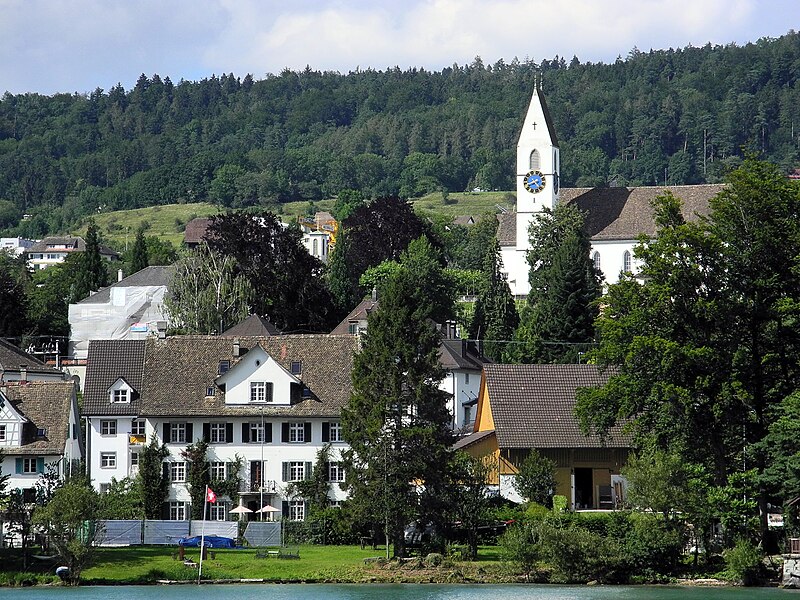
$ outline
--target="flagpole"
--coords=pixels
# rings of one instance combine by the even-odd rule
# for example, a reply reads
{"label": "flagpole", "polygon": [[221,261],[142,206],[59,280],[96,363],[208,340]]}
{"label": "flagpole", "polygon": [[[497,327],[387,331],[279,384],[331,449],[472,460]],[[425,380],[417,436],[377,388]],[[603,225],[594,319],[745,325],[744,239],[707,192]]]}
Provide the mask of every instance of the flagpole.
{"label": "flagpole", "polygon": [[200,552],[200,556],[198,572],[198,577],[197,584],[200,585],[201,579],[202,569],[204,550],[204,536],[205,522],[206,512],[208,500],[208,490],[209,488],[207,484],[205,487],[203,512],[202,519],[201,531]]}

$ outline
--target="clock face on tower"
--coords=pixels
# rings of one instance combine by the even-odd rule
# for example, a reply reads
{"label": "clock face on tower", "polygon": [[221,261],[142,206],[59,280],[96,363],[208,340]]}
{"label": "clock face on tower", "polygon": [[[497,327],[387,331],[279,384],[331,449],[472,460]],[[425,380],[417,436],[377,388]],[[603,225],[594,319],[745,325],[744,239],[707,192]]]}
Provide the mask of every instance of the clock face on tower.
{"label": "clock face on tower", "polygon": [[529,192],[534,194],[540,192],[545,186],[545,177],[539,170],[532,170],[523,176],[523,181],[525,189]]}

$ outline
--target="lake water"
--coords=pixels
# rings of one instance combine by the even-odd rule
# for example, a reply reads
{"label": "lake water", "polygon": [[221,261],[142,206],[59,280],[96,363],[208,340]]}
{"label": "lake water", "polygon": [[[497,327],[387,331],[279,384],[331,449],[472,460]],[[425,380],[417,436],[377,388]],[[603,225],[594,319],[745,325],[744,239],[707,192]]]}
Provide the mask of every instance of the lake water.
{"label": "lake water", "polygon": [[238,585],[197,585],[51,588],[0,589],[0,600],[373,600],[611,600],[764,600],[800,598],[800,591],[757,588],[714,588],[639,586],[601,586],[597,587],[577,586],[511,585],[372,585],[262,584],[242,584]]}

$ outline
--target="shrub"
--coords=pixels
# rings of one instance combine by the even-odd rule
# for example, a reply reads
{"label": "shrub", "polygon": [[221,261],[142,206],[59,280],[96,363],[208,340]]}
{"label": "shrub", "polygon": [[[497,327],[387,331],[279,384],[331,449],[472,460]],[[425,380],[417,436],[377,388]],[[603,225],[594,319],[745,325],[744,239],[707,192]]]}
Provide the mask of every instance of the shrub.
{"label": "shrub", "polygon": [[683,533],[656,516],[632,513],[628,518],[629,527],[624,537],[624,547],[630,570],[641,578],[648,581],[657,581],[663,576],[673,573],[679,565],[683,553],[684,539]]}
{"label": "shrub", "polygon": [[539,559],[539,549],[537,528],[530,524],[520,523],[515,523],[498,539],[503,559],[512,563],[526,575],[530,574]]}
{"label": "shrub", "polygon": [[733,548],[726,550],[723,555],[726,563],[726,576],[729,580],[741,582],[744,586],[755,585],[763,576],[763,566],[761,552],[750,542],[743,539],[739,539]]}
{"label": "shrub", "polygon": [[542,554],[552,567],[554,581],[573,583],[595,581],[603,583],[619,583],[627,580],[628,570],[622,547],[616,540],[604,537],[588,530],[579,528],[560,529],[547,525],[543,525],[540,534],[540,544]]}

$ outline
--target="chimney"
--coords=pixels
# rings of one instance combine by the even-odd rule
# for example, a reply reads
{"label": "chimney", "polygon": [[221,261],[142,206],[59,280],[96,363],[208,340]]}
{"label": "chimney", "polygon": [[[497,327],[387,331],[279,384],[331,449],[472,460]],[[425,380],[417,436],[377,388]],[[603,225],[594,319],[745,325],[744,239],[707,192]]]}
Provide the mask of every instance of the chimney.
{"label": "chimney", "polygon": [[117,281],[119,282],[122,281],[123,277],[123,271],[122,269],[118,269],[117,277]]}
{"label": "chimney", "polygon": [[165,339],[166,337],[167,321],[156,321],[157,335],[158,339]]}
{"label": "chimney", "polygon": [[378,301],[377,300],[377,288],[375,287],[373,287],[371,294],[371,300],[374,302]]}
{"label": "chimney", "polygon": [[239,357],[240,355],[240,342],[239,338],[234,338],[233,343],[233,356],[235,357]]}
{"label": "chimney", "polygon": [[21,364],[20,367],[20,383],[27,383],[27,364]]}

